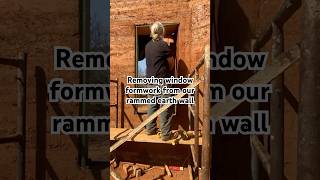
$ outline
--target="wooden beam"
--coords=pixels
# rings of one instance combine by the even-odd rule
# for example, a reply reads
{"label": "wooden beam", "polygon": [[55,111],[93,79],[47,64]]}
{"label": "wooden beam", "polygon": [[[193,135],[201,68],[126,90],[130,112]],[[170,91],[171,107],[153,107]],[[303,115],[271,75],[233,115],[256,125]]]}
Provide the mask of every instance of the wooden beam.
{"label": "wooden beam", "polygon": [[[266,66],[264,70],[258,72],[251,77],[246,81],[242,84],[244,85],[253,84],[264,84],[268,83],[280,74],[282,73],[293,64],[299,60],[301,56],[300,50],[300,46],[296,44],[293,48],[286,52],[278,56],[274,62]],[[230,97],[232,96],[227,96],[224,102],[218,103],[211,108],[211,117],[214,118],[218,119],[218,117],[225,116],[243,102],[244,101],[235,101]]]}
{"label": "wooden beam", "polygon": [[[143,133],[140,132],[135,136],[127,140],[129,141],[138,142],[157,143],[167,144],[171,144],[175,141],[174,140],[164,141],[157,135],[147,135]],[[133,129],[117,128],[110,128],[110,140],[119,140],[126,137]],[[194,136],[194,132],[192,131],[187,131],[188,134],[193,136],[191,139],[187,140],[180,139],[177,144],[189,145],[194,144],[195,139],[193,138]],[[173,130],[173,132],[177,131],[178,130]],[[200,144],[201,142],[201,137],[200,139]]]}
{"label": "wooden beam", "polygon": [[[275,180],[283,180],[284,174],[284,98],[283,94],[284,76],[284,72],[271,81],[272,87],[272,92],[270,102],[270,115],[271,137],[270,146],[271,146],[270,150],[271,158],[271,170],[270,179]],[[278,25],[272,22],[272,60],[274,61],[277,57],[279,55],[283,52],[284,48],[284,40],[283,29],[282,25]]]}
{"label": "wooden beam", "polygon": [[[251,142],[250,146],[251,148],[251,172],[252,180],[257,180],[261,179],[259,177],[260,171],[259,173],[260,165],[260,164],[256,151],[255,151],[253,146]],[[259,110],[259,103],[257,102],[251,102],[250,105],[250,111],[252,112],[256,110]],[[251,51],[255,52],[254,48],[256,41],[256,39],[253,39],[251,42]],[[250,139],[253,138],[254,135],[252,135],[251,134]],[[258,71],[254,71],[255,74]]]}
{"label": "wooden beam", "polygon": [[320,40],[319,36],[320,28],[320,3],[316,0],[304,0],[303,3],[303,19],[302,17],[303,37],[304,42],[303,45],[302,60],[299,67],[300,69],[299,100],[298,127],[298,141],[297,145],[298,149],[297,166],[297,180],[311,180],[320,179],[320,133],[319,129],[320,125],[320,67],[319,55],[320,51]]}
{"label": "wooden beam", "polygon": [[[150,116],[137,127],[131,131],[128,135],[124,137],[110,147],[110,152],[112,152],[124,143],[135,136],[140,132],[142,131],[145,126],[159,115],[167,109],[173,105],[174,104],[165,104],[160,108],[153,114]],[[187,87],[188,88],[193,88],[199,85],[201,81],[196,80],[193,84],[192,84]],[[177,95],[174,97],[178,100],[182,98],[182,97],[186,95],[186,93],[181,93]]]}
{"label": "wooden beam", "polygon": [[20,67],[19,66],[21,62],[20,59],[16,58],[4,58],[0,57],[0,64],[3,65],[7,65],[16,67]]}
{"label": "wooden beam", "polygon": [[[199,153],[200,155],[199,146],[199,140],[200,136],[199,129],[199,87],[196,87],[195,90],[195,97],[194,114],[194,129],[195,139],[195,143],[192,147],[193,151],[191,152],[194,152],[193,155],[195,170],[195,176],[198,177],[199,173],[198,168],[199,170],[200,162],[200,158]],[[196,70],[195,78],[198,79],[198,73]]]}
{"label": "wooden beam", "polygon": [[0,144],[15,143],[19,142],[21,139],[21,135],[19,134],[14,134],[16,135],[12,135],[4,137],[0,137]]}
{"label": "wooden beam", "polygon": [[26,63],[27,55],[24,53],[20,53],[19,56],[19,62],[20,60],[19,66],[17,69],[17,120],[16,118],[17,124],[17,131],[16,133],[21,136],[21,140],[18,142],[17,147],[17,179],[21,180],[25,179],[26,151],[26,92],[27,86],[26,88],[27,82],[27,61]]}
{"label": "wooden beam", "polygon": [[200,179],[210,179],[211,164],[212,164],[211,160],[212,150],[212,135],[210,129],[210,110],[211,106],[210,95],[210,74],[211,70],[210,59],[210,47],[206,45],[205,50],[204,70],[204,74],[203,101],[203,127],[202,142],[203,140],[201,159],[201,164],[202,170],[200,175]]}
{"label": "wooden beam", "polygon": [[[271,22],[273,22],[280,26],[285,24],[284,23],[300,8],[301,4],[301,0],[284,0],[278,12],[274,16],[271,20]],[[264,46],[271,37],[272,31],[272,23],[268,22],[267,26],[265,26],[265,28],[259,36],[256,43],[255,43],[254,47],[253,47],[255,51],[258,50]]]}

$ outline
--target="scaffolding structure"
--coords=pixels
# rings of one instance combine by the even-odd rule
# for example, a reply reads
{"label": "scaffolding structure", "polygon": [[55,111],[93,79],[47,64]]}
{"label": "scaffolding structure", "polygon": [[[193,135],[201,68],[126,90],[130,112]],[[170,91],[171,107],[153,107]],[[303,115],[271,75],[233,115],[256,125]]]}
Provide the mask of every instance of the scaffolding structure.
{"label": "scaffolding structure", "polygon": [[[194,141],[183,142],[183,139],[179,144],[189,145],[191,149],[194,164],[193,173],[196,178],[199,174],[200,164],[200,157],[202,162],[201,167],[200,176],[204,179],[208,179],[210,175],[211,160],[207,157],[211,157],[211,148],[210,119],[210,75],[210,47],[206,46],[204,50],[203,56],[199,59],[198,63],[195,67],[191,72],[189,76],[195,79],[194,83],[187,88],[195,88],[195,104],[188,106],[189,127],[189,131],[194,135]],[[139,138],[139,134],[143,129],[145,125],[157,117],[159,114],[172,106],[172,104],[166,104],[159,109],[145,120],[138,126],[131,130],[124,129],[124,130],[111,129],[110,139],[118,141],[110,147],[110,153],[117,149],[120,146],[127,141],[140,142],[152,142],[163,143],[153,139]],[[203,103],[203,115],[202,119],[203,127],[201,132],[202,136],[200,140],[199,119],[199,103]],[[177,95],[174,98],[179,99],[186,95],[186,93],[181,93]],[[201,94],[199,92],[199,85],[203,82],[203,89]],[[199,76],[199,69],[203,67],[203,76]],[[111,80],[110,82],[117,83],[117,93],[118,91],[118,80]],[[199,95],[203,96],[202,100],[203,101],[199,102]],[[201,145],[202,152],[201,157],[199,151]],[[192,123],[191,119],[193,119],[193,130],[191,122]],[[116,122],[118,118],[116,115]],[[116,127],[119,125],[116,123]],[[118,137],[120,133],[122,135]],[[165,143],[171,143],[170,141]],[[123,104],[123,99],[121,101]]]}

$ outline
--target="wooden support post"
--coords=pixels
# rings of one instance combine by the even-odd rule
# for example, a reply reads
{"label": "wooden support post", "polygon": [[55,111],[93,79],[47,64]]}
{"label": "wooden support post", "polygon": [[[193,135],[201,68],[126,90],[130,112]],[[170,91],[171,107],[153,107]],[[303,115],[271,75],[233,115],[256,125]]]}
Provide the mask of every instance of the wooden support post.
{"label": "wooden support post", "polygon": [[[194,126],[195,142],[194,147],[195,157],[194,162],[195,160],[195,170],[196,176],[198,176],[199,162],[199,88],[198,85],[195,89],[195,97],[194,114]],[[198,79],[198,74],[196,70],[195,79]]]}
{"label": "wooden support post", "polygon": [[43,120],[45,119],[49,119],[47,117],[47,113],[45,113],[47,110],[47,92],[43,90],[48,88],[47,87],[47,82],[46,75],[44,71],[41,67],[37,66],[35,68],[35,76],[34,74],[36,85],[35,84],[36,90],[36,118],[35,118],[37,133],[36,131],[35,145],[36,143],[35,152],[35,169],[34,167],[36,179],[47,179],[46,175],[46,167],[47,137],[46,135],[47,131],[47,122]]}
{"label": "wooden support post", "polygon": [[[251,134],[250,138],[251,146],[251,172],[252,180],[259,180],[259,160],[256,152],[252,144],[253,140],[252,141],[253,136]],[[259,104],[255,102],[252,102],[250,105],[250,110],[251,112],[255,110],[259,110]],[[251,51],[254,51],[254,48],[256,41],[255,39],[251,41]]]}
{"label": "wooden support post", "polygon": [[[193,114],[194,128],[194,144],[191,145],[191,149],[193,160],[195,172],[195,177],[199,178],[199,164],[200,166],[199,157],[199,87],[197,87],[199,86],[195,87],[195,92],[194,96],[195,100],[195,104],[189,110],[192,116]],[[197,69],[195,70],[194,79],[198,80],[199,78],[198,71]]]}
{"label": "wooden support post", "polygon": [[124,83],[122,82],[120,82],[120,94],[121,100],[120,98],[121,104],[120,113],[121,117],[119,118],[121,118],[120,123],[120,127],[123,128],[124,128],[124,124],[125,112],[125,108],[124,110],[125,104],[125,100],[124,87]]}
{"label": "wooden support post", "polygon": [[[79,3],[80,17],[79,21],[80,35],[80,51],[83,52],[89,51],[90,47],[90,1],[88,0],[80,0]],[[79,147],[78,155],[79,163],[81,167],[86,167],[88,159],[88,135],[79,135]],[[87,113],[87,104],[81,101],[80,106],[80,115],[83,116],[89,115]],[[80,80],[83,84],[87,83],[86,71],[81,71],[80,74]]]}
{"label": "wooden support post", "polygon": [[[270,179],[275,180],[282,180],[284,176],[284,103],[283,90],[284,76],[282,72],[278,77],[277,77],[271,82],[273,90],[271,97],[270,105],[271,135],[270,141],[271,151],[271,170]],[[283,39],[283,34],[282,27],[272,22],[272,61],[276,61],[278,56],[282,53],[284,48]]]}
{"label": "wooden support post", "polygon": [[210,120],[210,113],[211,106],[210,95],[210,47],[206,45],[205,49],[204,66],[204,79],[203,100],[203,104],[204,102],[203,109],[203,135],[202,156],[202,162],[201,179],[205,180],[210,179],[211,156],[211,146],[212,142],[211,141]]}
{"label": "wooden support post", "polygon": [[[189,131],[193,130],[192,129],[192,119],[193,121],[193,128],[195,131],[196,117],[195,112],[194,110],[196,105],[195,104],[193,105],[188,105],[188,113],[189,127]],[[199,155],[197,151],[198,151],[198,147],[196,147],[196,136],[195,138],[195,143],[190,145],[190,149],[192,154],[193,161],[196,172],[198,168],[198,155]],[[195,92],[194,96],[195,100],[195,103],[197,103],[196,94]],[[188,78],[190,78],[191,77],[189,73]],[[198,80],[196,76],[194,79]],[[197,69],[194,70],[197,71]],[[198,87],[199,86],[195,87],[198,88]],[[188,95],[189,97],[191,96],[189,95]],[[199,142],[199,139],[198,140]]]}
{"label": "wooden support post", "polygon": [[116,92],[117,90],[116,95],[116,99],[117,97],[116,101],[116,105],[117,103],[116,108],[116,114],[115,127],[118,128],[118,120],[119,122],[118,118],[119,114],[118,115],[119,111],[119,82],[117,78],[116,81]]}
{"label": "wooden support post", "polygon": [[26,54],[20,52],[19,57],[19,65],[17,69],[17,134],[21,137],[17,145],[18,146],[17,155],[17,179],[20,180],[25,179],[25,148],[26,120],[26,68]]}
{"label": "wooden support post", "polygon": [[320,40],[319,36],[320,28],[320,13],[319,15],[320,7],[319,1],[315,0],[305,0],[303,5],[304,9],[303,26],[303,36],[304,42],[303,46],[302,59],[300,66],[300,105],[299,110],[298,133],[298,173],[297,171],[298,180],[313,180],[320,179],[320,129],[320,109],[319,111],[320,103],[320,63],[319,59],[320,47]]}
{"label": "wooden support post", "polygon": [[[189,104],[187,110],[188,108],[188,130],[191,131],[192,129],[192,111],[191,113],[192,109],[191,107],[190,109],[191,105],[189,107]],[[188,78],[190,78],[190,74],[189,73]],[[188,95],[188,99],[190,97],[189,93]],[[191,149],[192,151],[192,148]]]}

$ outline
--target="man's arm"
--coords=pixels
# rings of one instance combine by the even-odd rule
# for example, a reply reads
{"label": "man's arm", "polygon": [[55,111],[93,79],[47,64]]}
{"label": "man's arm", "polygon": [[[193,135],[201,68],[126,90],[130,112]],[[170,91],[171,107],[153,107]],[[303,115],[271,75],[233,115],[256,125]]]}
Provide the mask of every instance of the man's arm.
{"label": "man's arm", "polygon": [[171,71],[172,72],[174,68],[175,63],[174,59],[175,60],[173,56],[174,53],[171,47],[171,44],[175,42],[174,41],[172,38],[164,38],[163,40],[165,41],[168,46],[167,45],[168,50],[167,59],[169,67],[169,71]]}

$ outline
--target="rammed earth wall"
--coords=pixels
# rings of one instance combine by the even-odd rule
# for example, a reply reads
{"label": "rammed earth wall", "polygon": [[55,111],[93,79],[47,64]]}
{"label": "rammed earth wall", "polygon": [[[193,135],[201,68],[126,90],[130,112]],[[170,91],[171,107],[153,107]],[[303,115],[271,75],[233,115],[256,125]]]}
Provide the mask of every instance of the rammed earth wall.
{"label": "rammed earth wall", "polygon": [[[79,0],[57,0],[53,1],[31,0],[25,1],[14,0],[10,1],[1,1],[0,6],[1,10],[0,15],[1,19],[0,32],[0,57],[13,57],[22,51],[28,53],[27,62],[27,99],[26,160],[26,179],[43,179],[36,176],[36,172],[39,174],[46,174],[46,179],[94,179],[94,174],[89,170],[79,168],[78,161],[78,146],[76,136],[58,135],[51,135],[50,130],[50,116],[59,115],[79,115],[79,108],[77,103],[58,103],[50,104],[45,102],[41,104],[36,95],[40,93],[42,100],[46,100],[46,89],[43,85],[39,87],[36,82],[42,79],[41,72],[42,69],[46,77],[45,82],[53,78],[63,78],[65,82],[72,83],[79,83],[79,71],[54,71],[53,50],[53,46],[65,46],[70,48],[75,51],[79,50]],[[2,85],[0,85],[0,137],[16,133],[16,69],[9,67],[0,65],[0,80]],[[0,167],[1,171],[0,175],[0,179],[15,179],[16,175],[16,145],[12,144],[0,145]],[[101,175],[106,177],[106,170]],[[97,151],[105,151],[107,150],[101,149]]]}

